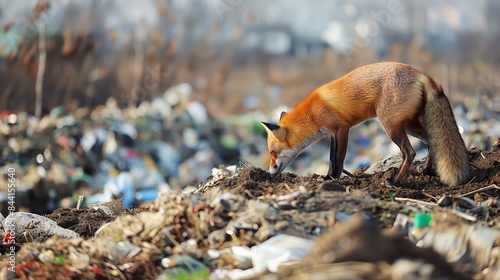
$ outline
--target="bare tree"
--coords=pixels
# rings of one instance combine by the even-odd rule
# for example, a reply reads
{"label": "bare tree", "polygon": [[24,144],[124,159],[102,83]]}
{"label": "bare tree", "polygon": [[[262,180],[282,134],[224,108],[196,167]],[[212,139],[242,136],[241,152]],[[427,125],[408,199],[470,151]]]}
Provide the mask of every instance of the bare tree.
{"label": "bare tree", "polygon": [[43,91],[43,80],[45,72],[46,58],[47,55],[46,50],[45,26],[45,25],[41,22],[39,25],[39,63],[38,67],[36,84],[35,89],[36,96],[35,111],[35,116],[39,119],[41,116],[42,107]]}

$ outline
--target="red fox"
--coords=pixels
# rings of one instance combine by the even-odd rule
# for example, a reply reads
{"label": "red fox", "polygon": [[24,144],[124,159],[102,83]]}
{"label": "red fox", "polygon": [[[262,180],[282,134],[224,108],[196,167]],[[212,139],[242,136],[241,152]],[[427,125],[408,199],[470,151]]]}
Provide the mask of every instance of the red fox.
{"label": "red fox", "polygon": [[381,62],[360,67],[340,78],[325,84],[314,90],[288,113],[282,112],[278,125],[262,122],[268,133],[268,147],[271,158],[269,173],[278,175],[301,151],[324,136],[331,136],[330,158],[328,176],[339,178],[343,170],[343,164],[346,154],[350,128],[368,119],[378,117],[387,134],[401,150],[403,162],[394,180],[399,183],[405,177],[415,156],[415,152],[409,141],[407,134],[417,137],[427,145],[429,151],[422,171],[431,173],[434,161],[441,181],[449,185],[457,185],[465,183],[471,173],[467,150],[458,129],[451,106],[442,88],[427,74],[409,65],[393,62]]}

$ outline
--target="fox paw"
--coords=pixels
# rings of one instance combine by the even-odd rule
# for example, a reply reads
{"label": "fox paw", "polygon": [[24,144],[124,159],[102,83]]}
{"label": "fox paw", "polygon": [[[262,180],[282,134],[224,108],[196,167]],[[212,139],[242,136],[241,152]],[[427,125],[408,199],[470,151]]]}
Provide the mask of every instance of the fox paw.
{"label": "fox paw", "polygon": [[395,180],[394,180],[391,178],[386,178],[382,184],[385,187],[390,188],[394,188],[395,186]]}
{"label": "fox paw", "polygon": [[433,169],[431,168],[425,168],[422,166],[418,166],[416,169],[418,173],[431,176],[435,176],[436,175]]}
{"label": "fox paw", "polygon": [[330,180],[334,181],[336,179],[331,175],[323,175],[325,176],[321,176],[324,181],[326,181]]}

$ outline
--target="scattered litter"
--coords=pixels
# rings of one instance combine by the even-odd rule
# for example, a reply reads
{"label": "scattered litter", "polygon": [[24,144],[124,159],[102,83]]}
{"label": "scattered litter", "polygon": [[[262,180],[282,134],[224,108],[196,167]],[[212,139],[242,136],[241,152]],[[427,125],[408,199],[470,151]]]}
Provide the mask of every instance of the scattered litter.
{"label": "scattered litter", "polygon": [[370,174],[381,173],[386,171],[390,168],[399,168],[401,165],[403,161],[401,156],[400,155],[396,155],[382,160],[380,160],[371,165],[364,173],[366,174]]}
{"label": "scattered litter", "polygon": [[279,265],[289,263],[295,263],[303,259],[311,249],[314,243],[312,240],[297,237],[283,234],[280,234],[273,237],[259,245],[253,246],[251,249],[253,268],[256,273],[259,273],[268,270],[273,273],[277,273]]}
{"label": "scattered litter", "polygon": [[[342,223],[337,224],[321,235],[315,242],[309,253],[299,264],[283,267],[279,274],[286,277],[303,275],[307,272],[313,280],[324,275],[332,274],[332,278],[340,277],[339,271],[342,263],[366,263],[367,267],[376,268],[372,265],[383,263],[392,271],[395,265],[400,268],[404,264],[416,262],[413,266],[419,268],[428,264],[428,272],[433,278],[440,277],[455,277],[458,273],[446,260],[430,248],[419,248],[413,244],[400,233],[394,230],[387,230],[381,233],[373,222],[369,222],[359,214]],[[366,270],[351,270],[348,264],[345,268],[353,279],[366,278]],[[415,269],[404,268],[409,271],[415,271]],[[393,279],[388,277],[381,279]]]}
{"label": "scattered litter", "polygon": [[57,223],[50,219],[45,217],[30,213],[15,212],[5,218],[5,227],[11,230],[13,229],[15,233],[15,239],[17,243],[34,242],[42,242],[53,236],[58,236],[64,238],[77,238],[79,237],[77,233],[71,230],[65,229],[57,225]]}

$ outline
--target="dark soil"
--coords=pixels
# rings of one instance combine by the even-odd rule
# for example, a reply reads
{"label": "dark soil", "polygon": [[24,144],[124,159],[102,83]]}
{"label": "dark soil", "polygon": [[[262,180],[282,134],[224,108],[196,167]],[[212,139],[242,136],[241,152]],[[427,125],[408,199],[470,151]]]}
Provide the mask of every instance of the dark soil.
{"label": "dark soil", "polygon": [[[86,239],[89,238],[94,237],[95,232],[103,225],[114,220],[117,216],[121,215],[132,214],[132,215],[149,210],[145,207],[139,207],[128,211],[121,209],[111,215],[106,214],[104,211],[100,211],[96,209],[72,209],[62,208],[56,209],[53,213],[46,215],[46,217],[56,222],[61,227],[72,230],[79,234],[79,236]],[[121,203],[121,200],[117,201]],[[115,204],[114,202],[109,204]]]}
{"label": "dark soil", "polygon": [[[394,185],[386,183],[387,179],[395,178],[398,168],[392,168],[385,172],[371,175],[362,174],[364,170],[358,170],[353,178],[345,176],[339,179],[324,179],[322,175],[315,174],[308,176],[299,176],[286,172],[273,177],[267,172],[259,168],[253,167],[244,168],[240,171],[240,175],[217,182],[215,186],[228,189],[237,189],[249,198],[253,198],[269,194],[279,195],[289,193],[290,189],[294,189],[301,185],[309,190],[318,191],[343,191],[348,188],[362,190],[377,198],[390,200],[395,197],[411,198],[434,202],[443,195],[461,195],[500,182],[500,151],[489,152],[476,149],[470,149],[469,154],[472,166],[472,179],[467,184],[456,186],[447,186],[440,182],[438,177],[419,173],[416,169],[418,164],[413,164],[408,175],[402,183]],[[500,196],[500,189],[493,188],[480,193],[484,196]]]}
{"label": "dark soil", "polygon": [[[359,178],[351,178],[343,179],[356,188],[365,190],[375,197],[379,197],[383,199],[389,199],[394,196],[399,197],[419,199],[433,202],[443,195],[462,195],[493,184],[498,184],[500,181],[500,151],[491,152],[474,149],[470,149],[469,154],[472,166],[472,178],[468,183],[457,186],[447,186],[442,183],[437,176],[432,176],[420,173],[416,169],[417,165],[413,165],[407,178],[400,184],[391,187],[385,185],[385,180],[395,177],[398,171],[395,167],[384,173],[375,174],[371,176]],[[495,188],[481,193],[486,196],[500,196],[500,190]]]}
{"label": "dark soil", "polygon": [[248,199],[254,199],[260,196],[269,195],[282,195],[290,192],[290,190],[294,190],[299,186],[304,186],[306,189],[316,191],[345,191],[345,189],[340,182],[331,180],[326,180],[320,175],[316,174],[309,176],[298,176],[292,173],[287,173],[287,172],[274,176],[262,169],[250,166],[241,169],[238,176],[222,180],[213,185],[216,187],[220,187],[223,189],[236,189],[242,192]]}
{"label": "dark soil", "polygon": [[52,213],[46,216],[47,217],[53,220],[60,226],[64,228],[69,229],[74,231],[80,235],[80,237],[87,238],[93,237],[95,232],[104,224],[114,220],[115,216],[105,214],[101,212],[94,209],[73,209],[59,208]]}

